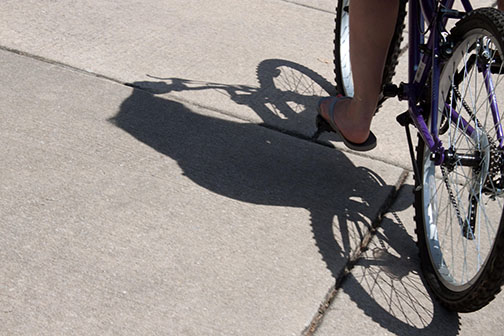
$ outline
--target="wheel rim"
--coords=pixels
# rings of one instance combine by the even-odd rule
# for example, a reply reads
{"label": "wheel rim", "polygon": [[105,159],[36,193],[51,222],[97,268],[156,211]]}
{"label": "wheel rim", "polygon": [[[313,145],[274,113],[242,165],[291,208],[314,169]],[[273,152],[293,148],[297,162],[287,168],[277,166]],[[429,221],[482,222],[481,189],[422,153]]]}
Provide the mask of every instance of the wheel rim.
{"label": "wheel rim", "polygon": [[[427,246],[432,264],[440,281],[452,291],[463,291],[473,284],[478,278],[491,252],[500,222],[503,205],[502,194],[495,181],[500,174],[494,167],[497,161],[502,165],[501,152],[496,143],[496,133],[490,109],[490,102],[486,95],[483,73],[474,66],[470,69],[467,65],[471,55],[479,55],[483,45],[492,52],[491,59],[502,53],[500,45],[488,37],[489,33],[482,30],[472,30],[466,34],[443,69],[440,79],[439,111],[449,101],[459,117],[453,118],[445,132],[440,138],[445,148],[452,148],[458,153],[474,155],[477,153],[481,159],[481,168],[465,167],[458,162],[449,169],[436,166],[430,158],[430,151],[425,148],[423,164],[423,215]],[[461,130],[461,117],[465,118],[474,130],[470,137]],[[498,93],[503,76],[491,75]],[[464,79],[459,83],[456,75],[461,71],[465,73]],[[472,120],[463,102],[475,116]]]}
{"label": "wheel rim", "polygon": [[340,51],[341,79],[345,96],[353,97],[354,93],[354,87],[353,82],[351,65],[350,58],[350,41],[349,28],[350,18],[348,10],[349,0],[344,0],[341,8],[340,35],[340,46],[339,44]]}

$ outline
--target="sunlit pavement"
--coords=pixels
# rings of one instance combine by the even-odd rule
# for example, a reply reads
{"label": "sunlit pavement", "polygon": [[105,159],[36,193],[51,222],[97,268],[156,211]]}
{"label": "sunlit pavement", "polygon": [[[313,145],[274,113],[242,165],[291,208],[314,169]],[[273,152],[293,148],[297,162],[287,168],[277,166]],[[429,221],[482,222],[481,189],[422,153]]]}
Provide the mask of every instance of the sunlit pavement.
{"label": "sunlit pavement", "polygon": [[[0,140],[0,267],[0,335],[70,335],[109,334],[132,335],[352,335],[496,335],[502,333],[502,296],[476,314],[449,313],[431,298],[422,280],[415,242],[412,201],[413,182],[404,134],[394,117],[405,110],[404,102],[388,101],[372,123],[379,142],[376,150],[363,154],[348,151],[339,141],[332,141],[333,148],[308,140],[315,130],[315,107],[319,97],[334,93],[332,56],[334,15],[332,1],[187,1],[2,1],[0,5]],[[370,236],[371,225],[380,227],[349,275],[343,270]],[[403,54],[396,79],[401,80],[407,65]]]}

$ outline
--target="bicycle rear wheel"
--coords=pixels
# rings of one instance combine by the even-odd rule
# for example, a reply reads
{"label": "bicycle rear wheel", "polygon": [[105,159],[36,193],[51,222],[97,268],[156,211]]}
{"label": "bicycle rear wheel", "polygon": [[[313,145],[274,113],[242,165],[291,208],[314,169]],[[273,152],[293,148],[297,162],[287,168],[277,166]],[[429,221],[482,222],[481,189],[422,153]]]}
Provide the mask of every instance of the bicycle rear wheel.
{"label": "bicycle rear wheel", "polygon": [[[351,64],[350,62],[349,25],[350,21],[349,12],[349,8],[350,0],[338,0],[337,11],[335,22],[334,57],[334,65],[335,79],[337,86],[337,90],[342,94],[346,96],[353,97],[354,93]],[[382,81],[382,89],[386,84],[390,84],[395,73],[395,69],[398,63],[398,59],[401,51],[400,46],[403,39],[402,34],[405,26],[404,24],[406,1],[400,0],[400,3],[395,31],[390,45],[388,53]],[[386,98],[381,91],[379,102],[376,110],[377,112]]]}
{"label": "bicycle rear wheel", "polygon": [[501,289],[504,273],[504,236],[502,211],[504,207],[504,141],[500,144],[502,130],[503,104],[499,117],[495,117],[500,99],[504,97],[502,56],[504,51],[504,15],[496,10],[489,8],[475,10],[459,21],[450,34],[455,46],[453,52],[442,68],[439,84],[439,119],[437,127],[444,148],[449,150],[442,165],[436,165],[427,146],[420,138],[417,150],[417,161],[422,187],[415,195],[415,203],[418,243],[425,278],[437,298],[450,309],[463,312],[475,311],[489,303]]}

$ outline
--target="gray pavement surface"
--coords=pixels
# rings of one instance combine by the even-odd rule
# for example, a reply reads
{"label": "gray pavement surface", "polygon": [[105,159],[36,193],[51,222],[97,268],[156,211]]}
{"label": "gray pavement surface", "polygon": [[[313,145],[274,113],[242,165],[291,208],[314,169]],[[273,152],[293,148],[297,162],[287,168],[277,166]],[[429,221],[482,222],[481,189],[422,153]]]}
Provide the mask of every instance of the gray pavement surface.
{"label": "gray pavement surface", "polygon": [[[317,98],[334,92],[332,76],[333,2],[328,0],[198,1],[191,0],[153,1],[21,1],[3,0],[0,4],[0,189],[0,335],[354,335],[468,334],[497,335],[503,326],[502,297],[475,314],[448,313],[429,296],[418,271],[411,200],[412,178],[404,180],[410,166],[403,132],[395,123],[395,115],[406,109],[402,102],[388,101],[372,125],[380,141],[377,149],[365,155],[349,151],[335,141],[336,149],[302,139],[313,133]],[[373,223],[382,226],[357,265],[340,285],[347,264],[368,237]],[[407,66],[401,62],[398,78]],[[379,222],[381,212],[389,213]]]}

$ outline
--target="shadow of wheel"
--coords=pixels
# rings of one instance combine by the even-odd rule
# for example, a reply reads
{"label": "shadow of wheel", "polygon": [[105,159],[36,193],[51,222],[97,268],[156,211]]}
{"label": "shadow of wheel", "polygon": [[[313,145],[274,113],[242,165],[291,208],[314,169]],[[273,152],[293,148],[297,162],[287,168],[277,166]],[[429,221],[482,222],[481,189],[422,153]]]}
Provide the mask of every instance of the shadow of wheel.
{"label": "shadow of wheel", "polygon": [[337,94],[334,85],[322,76],[307,67],[291,61],[279,59],[268,59],[261,62],[257,68],[257,76],[260,86],[260,90],[263,96],[263,102],[268,105],[267,113],[261,113],[262,109],[257,111],[262,119],[267,124],[272,124],[283,129],[290,130],[295,129],[302,133],[309,127],[312,134],[315,128],[316,107],[320,97]]}
{"label": "shadow of wheel", "polygon": [[412,186],[407,185],[402,188],[400,201],[393,205],[390,211],[381,223],[374,238],[342,285],[342,289],[363,312],[382,327],[399,335],[457,335],[460,328],[459,315],[446,309],[434,299],[427,286],[420,269],[420,261],[417,247],[412,237],[415,232],[408,232],[400,216],[399,212],[411,207],[412,197],[406,197],[412,194]]}
{"label": "shadow of wheel", "polygon": [[[378,245],[364,253],[352,272],[345,279],[343,289],[364,313],[383,328],[400,335],[407,331],[408,335],[418,334],[427,335],[457,335],[459,328],[459,319],[457,314],[445,310],[430,294],[420,273],[418,251],[413,239],[397,216],[396,221],[384,219],[379,230],[372,243]],[[283,116],[289,118],[301,118],[302,108],[296,108],[297,104],[302,105],[311,104],[315,106],[320,96],[335,95],[337,91],[333,84],[317,73],[306,67],[290,61],[277,59],[269,59],[260,63],[257,69],[257,75],[261,89],[267,91],[269,99]],[[328,246],[328,240],[336,233],[326,225],[329,219],[318,218],[317,213],[312,211],[312,226],[315,240],[324,261],[336,280],[340,277],[339,265],[334,264],[334,254],[340,253],[346,258],[351,257],[348,253],[351,249],[348,240],[342,239],[339,245],[335,239],[332,247]],[[351,224],[364,220],[351,215],[337,215],[342,237],[363,234],[352,232]],[[384,187],[385,183],[381,178],[367,168],[359,167],[363,176],[367,176],[370,184]],[[393,213],[409,208],[414,201],[405,196],[406,202],[394,204]],[[371,199],[362,199],[363,203],[371,202]]]}

